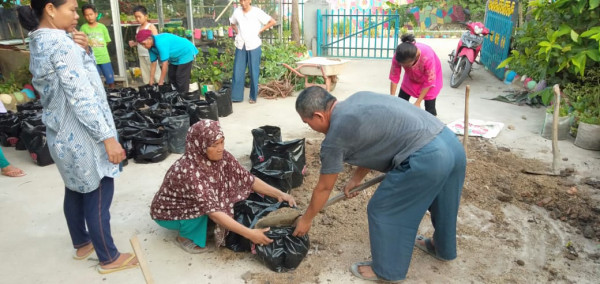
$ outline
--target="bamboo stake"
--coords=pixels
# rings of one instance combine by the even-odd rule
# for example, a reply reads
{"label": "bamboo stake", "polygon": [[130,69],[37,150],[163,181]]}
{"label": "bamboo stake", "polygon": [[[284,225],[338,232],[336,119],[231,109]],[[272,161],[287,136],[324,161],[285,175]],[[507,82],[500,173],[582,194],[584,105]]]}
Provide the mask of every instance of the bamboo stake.
{"label": "bamboo stake", "polygon": [[138,239],[136,234],[134,236],[130,238],[130,242],[136,255],[138,262],[144,277],[147,284],[153,284],[155,283],[151,275],[146,261]]}
{"label": "bamboo stake", "polygon": [[552,133],[552,151],[553,155],[552,170],[554,174],[558,173],[558,165],[560,157],[560,153],[558,147],[558,125],[560,105],[560,89],[558,84],[554,84],[553,89],[555,98],[553,118]]}
{"label": "bamboo stake", "polygon": [[554,111],[553,115],[552,134],[552,152],[553,156],[552,169],[550,172],[546,171],[541,171],[534,169],[523,169],[522,171],[523,173],[539,175],[557,176],[561,174],[558,168],[558,164],[560,159],[560,153],[558,147],[558,124],[560,105],[560,92],[559,85],[557,84],[553,86],[553,90],[555,94]]}
{"label": "bamboo stake", "polygon": [[464,122],[464,129],[463,144],[465,152],[466,154],[467,152],[468,145],[469,129],[469,103],[470,85],[466,85],[465,96],[465,101]]}

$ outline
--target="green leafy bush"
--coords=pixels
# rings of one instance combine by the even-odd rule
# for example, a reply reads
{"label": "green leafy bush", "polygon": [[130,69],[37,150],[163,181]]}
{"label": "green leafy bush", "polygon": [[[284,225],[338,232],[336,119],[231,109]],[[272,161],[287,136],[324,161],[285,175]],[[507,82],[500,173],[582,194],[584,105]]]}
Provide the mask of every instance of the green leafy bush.
{"label": "green leafy bush", "polygon": [[[222,81],[231,79],[233,72],[233,66],[235,51],[235,47],[232,39],[224,38],[217,41],[216,48],[209,48],[207,53],[200,53],[196,58],[194,66],[192,70],[192,82],[197,82],[201,84],[210,84],[215,85],[215,88],[219,88]],[[305,46],[292,42],[277,40],[272,43],[263,41],[259,81],[259,84],[265,84],[271,81],[277,81],[282,79],[288,75],[289,70],[284,67],[282,63],[293,65],[297,60],[299,54],[303,54],[307,50]],[[287,38],[290,35],[284,35],[283,38]]]}
{"label": "green leafy bush", "polygon": [[[507,66],[518,73],[539,80],[545,79],[549,85],[560,84],[568,98],[568,103],[572,107],[576,122],[581,121],[593,124],[600,124],[600,74],[599,70],[600,66],[600,0],[558,0],[554,1],[540,0],[531,0],[529,4],[529,12],[525,23],[517,29],[514,39],[510,56],[497,67],[502,68]],[[553,94],[551,90],[546,90],[531,95],[540,96],[545,105],[553,100]]]}
{"label": "green leafy bush", "polygon": [[21,90],[25,84],[31,83],[32,76],[29,70],[29,64],[28,62],[22,66],[14,72],[7,77],[5,76],[0,82],[0,93],[3,94],[17,92]]}
{"label": "green leafy bush", "polygon": [[527,21],[522,26],[518,28],[515,35],[513,49],[510,56],[497,67],[502,68],[508,65],[519,74],[525,74],[538,80],[545,79],[551,84],[558,83],[565,83],[580,79],[584,76],[586,70],[600,67],[600,20],[598,16],[600,12],[600,0],[558,0],[554,1],[540,0],[531,0],[529,4],[530,12]]}
{"label": "green leafy bush", "polygon": [[200,84],[209,84],[214,85],[215,89],[219,89],[223,81],[232,78],[233,68],[233,62],[235,51],[235,47],[232,39],[224,38],[222,39],[218,39],[215,47],[208,48],[208,52],[204,53],[201,50],[196,57],[194,66],[192,70],[191,79],[192,82],[197,82]]}
{"label": "green leafy bush", "polygon": [[[259,80],[259,84],[265,84],[271,81],[277,81],[282,79],[290,71],[281,64],[284,63],[293,66],[298,59],[299,55],[305,53],[307,49],[305,46],[297,43],[279,40],[277,40],[272,43],[263,42],[262,49],[261,72]],[[284,38],[288,38],[284,34]]]}
{"label": "green leafy bush", "polygon": [[576,122],[581,121],[587,123],[600,125],[600,86],[600,70],[596,69],[586,71],[586,76],[581,81],[569,83],[565,85],[564,92],[574,110]]}

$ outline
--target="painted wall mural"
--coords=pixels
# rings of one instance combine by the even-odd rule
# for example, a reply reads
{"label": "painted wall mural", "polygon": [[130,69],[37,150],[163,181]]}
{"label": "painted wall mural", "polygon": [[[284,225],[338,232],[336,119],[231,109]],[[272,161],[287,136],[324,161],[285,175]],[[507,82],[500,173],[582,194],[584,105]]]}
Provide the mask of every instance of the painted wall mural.
{"label": "painted wall mural", "polygon": [[[461,6],[455,6],[447,8],[427,6],[425,7],[416,7],[410,10],[419,24],[419,29],[435,29],[438,25],[465,21],[465,14]],[[386,14],[387,5],[385,4],[388,0],[327,0],[330,9],[337,10],[344,9],[342,10],[350,11],[351,14],[355,14],[367,12],[383,14]],[[409,4],[413,2],[413,0],[392,0],[396,4]],[[409,29],[414,28],[409,25]],[[439,2],[444,2],[443,0]]]}

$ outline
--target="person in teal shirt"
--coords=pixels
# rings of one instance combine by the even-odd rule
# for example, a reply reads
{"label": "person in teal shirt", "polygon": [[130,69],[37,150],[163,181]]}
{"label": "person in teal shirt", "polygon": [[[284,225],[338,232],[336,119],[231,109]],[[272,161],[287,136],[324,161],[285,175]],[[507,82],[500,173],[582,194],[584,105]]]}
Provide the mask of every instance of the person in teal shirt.
{"label": "person in teal shirt", "polygon": [[98,14],[96,8],[93,4],[86,4],[82,6],[82,12],[87,22],[81,26],[81,31],[87,35],[89,40],[89,44],[92,48],[96,61],[98,72],[104,76],[106,83],[110,88],[114,88],[115,85],[114,74],[109,54],[107,48],[107,44],[112,41],[105,25],[97,22]]}
{"label": "person in teal shirt", "polygon": [[[166,33],[156,35],[152,35],[151,30],[140,30],[136,37],[137,42],[141,44],[149,50],[150,60],[152,62],[150,74],[153,74],[156,70],[159,59],[162,65],[160,78],[158,84],[163,85],[168,71],[168,78],[170,83],[174,85],[178,92],[186,94],[189,90],[191,71],[195,56],[199,52],[193,43],[186,39],[172,34]],[[154,78],[150,78],[150,85],[154,84]]]}

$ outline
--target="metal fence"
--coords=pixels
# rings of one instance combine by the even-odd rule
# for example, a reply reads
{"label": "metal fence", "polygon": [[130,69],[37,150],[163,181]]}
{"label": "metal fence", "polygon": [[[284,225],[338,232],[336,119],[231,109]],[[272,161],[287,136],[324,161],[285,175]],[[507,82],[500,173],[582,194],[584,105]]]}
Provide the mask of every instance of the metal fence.
{"label": "metal fence", "polygon": [[[291,25],[293,4],[291,0],[269,1],[259,1],[261,0],[252,2],[252,5],[260,8],[275,19],[278,23],[276,27],[262,34],[262,39],[272,43],[275,40],[280,40],[291,41]],[[299,20],[301,43],[304,42],[303,33],[304,1],[299,0],[298,6],[299,13],[298,18]]]}
{"label": "metal fence", "polygon": [[375,11],[375,14],[370,10],[358,10],[354,9],[350,10],[317,10],[317,56],[342,57],[369,58],[377,58],[388,59],[393,57],[395,48],[398,44],[398,38],[400,30],[399,23],[399,15],[396,13],[391,13]]}

